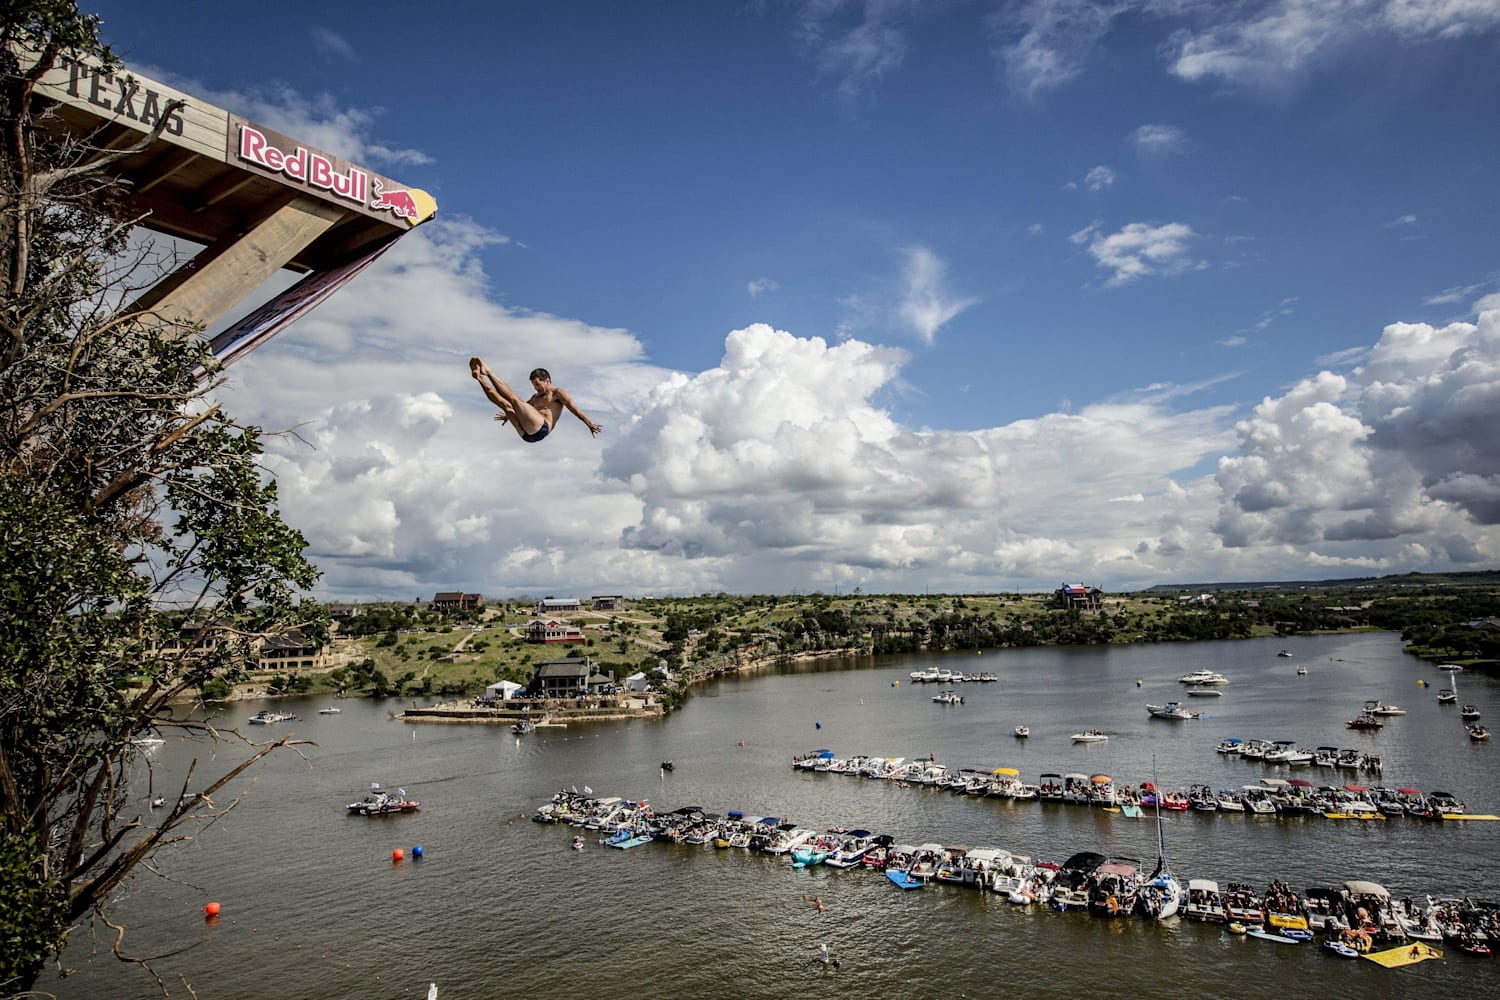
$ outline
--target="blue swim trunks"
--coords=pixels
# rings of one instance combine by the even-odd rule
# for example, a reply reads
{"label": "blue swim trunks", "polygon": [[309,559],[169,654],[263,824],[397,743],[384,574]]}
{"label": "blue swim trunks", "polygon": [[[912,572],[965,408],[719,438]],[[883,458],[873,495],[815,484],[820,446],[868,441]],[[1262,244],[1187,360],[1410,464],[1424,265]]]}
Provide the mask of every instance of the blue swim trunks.
{"label": "blue swim trunks", "polygon": [[536,443],[541,441],[547,436],[550,431],[550,425],[544,422],[540,429],[534,433],[521,435],[522,440],[529,443]]}

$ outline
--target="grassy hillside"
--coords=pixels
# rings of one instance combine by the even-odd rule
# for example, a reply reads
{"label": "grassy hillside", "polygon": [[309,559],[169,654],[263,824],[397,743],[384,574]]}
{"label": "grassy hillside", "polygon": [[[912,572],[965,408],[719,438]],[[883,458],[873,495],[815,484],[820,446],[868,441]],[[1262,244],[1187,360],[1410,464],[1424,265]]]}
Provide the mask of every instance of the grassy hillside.
{"label": "grassy hillside", "polygon": [[1500,661],[1500,626],[1475,628],[1470,623],[1500,614],[1500,575],[1475,574],[1452,577],[1398,577],[1381,580],[1282,585],[1219,585],[1106,596],[1100,611],[1067,611],[1053,607],[1051,594],[889,595],[713,595],[635,600],[620,612],[574,612],[563,616],[587,636],[583,647],[529,644],[521,637],[532,612],[529,604],[503,604],[449,619],[413,605],[370,605],[342,631],[365,633],[335,643],[350,666],[301,678],[258,678],[274,688],[376,695],[470,697],[498,679],[528,682],[538,662],[583,652],[621,679],[637,671],[649,672],[662,663],[688,680],[778,659],[849,650],[873,654],[920,650],[983,649],[1039,645],[1162,642],[1373,629],[1399,630],[1419,655],[1480,665]]}

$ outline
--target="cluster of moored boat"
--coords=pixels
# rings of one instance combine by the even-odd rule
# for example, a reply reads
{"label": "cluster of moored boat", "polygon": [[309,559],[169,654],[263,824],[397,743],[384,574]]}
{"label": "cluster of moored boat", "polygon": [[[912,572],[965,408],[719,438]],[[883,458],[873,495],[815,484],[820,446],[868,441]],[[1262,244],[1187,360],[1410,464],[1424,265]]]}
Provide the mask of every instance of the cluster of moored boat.
{"label": "cluster of moored boat", "polygon": [[925,683],[952,684],[970,682],[989,683],[998,681],[998,674],[991,672],[966,672],[937,667],[931,669],[910,672],[909,679],[916,683]]}
{"label": "cluster of moored boat", "polygon": [[[756,851],[772,856],[785,856],[792,868],[825,867],[882,873],[896,888],[910,890],[941,883],[998,893],[1016,906],[1045,905],[1058,910],[1083,910],[1101,917],[1139,916],[1159,920],[1176,916],[1225,926],[1229,930],[1283,943],[1309,941],[1322,932],[1327,952],[1348,957],[1420,942],[1449,942],[1471,954],[1488,954],[1490,938],[1500,938],[1500,905],[1465,899],[1396,899],[1379,883],[1355,879],[1336,886],[1313,887],[1300,894],[1275,880],[1261,893],[1247,883],[1189,879],[1183,888],[1167,869],[1164,846],[1150,872],[1135,859],[1079,851],[1059,864],[993,847],[898,842],[897,838],[860,829],[815,830],[776,816],[752,816],[736,810],[718,814],[694,805],[660,813],[644,802],[562,790],[535,811],[533,820],[595,832],[600,845],[625,850],[653,842]],[[587,844],[580,832],[570,846],[581,851]]]}
{"label": "cluster of moored boat", "polygon": [[[840,757],[827,748],[796,755],[791,764],[797,769],[892,781],[904,787],[931,787],[971,796],[1094,806],[1131,813],[1158,805],[1167,811],[1234,812],[1261,814],[1310,814],[1329,818],[1378,820],[1398,815],[1435,819],[1456,818],[1467,814],[1467,805],[1449,792],[1344,784],[1319,786],[1304,779],[1265,778],[1237,789],[1216,790],[1205,784],[1195,784],[1186,789],[1159,789],[1154,782],[1122,783],[1105,774],[1043,772],[1035,783],[1024,781],[1016,769],[1004,767],[990,769],[954,768],[928,757],[912,759],[860,755]],[[1218,749],[1243,754],[1244,741],[1225,740]]]}
{"label": "cluster of moored boat", "polygon": [[262,725],[272,725],[290,721],[296,721],[300,718],[292,712],[269,710],[261,710],[249,718],[249,724]]}

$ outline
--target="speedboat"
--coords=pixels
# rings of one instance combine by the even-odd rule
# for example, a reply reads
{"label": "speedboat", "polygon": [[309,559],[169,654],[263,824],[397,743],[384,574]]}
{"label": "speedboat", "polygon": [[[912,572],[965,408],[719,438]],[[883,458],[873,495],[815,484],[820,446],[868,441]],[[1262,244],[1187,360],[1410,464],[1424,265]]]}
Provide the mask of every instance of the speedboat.
{"label": "speedboat", "polygon": [[347,808],[350,814],[366,816],[383,816],[417,811],[420,807],[420,803],[409,798],[404,789],[398,789],[394,794],[382,791],[377,784],[372,784],[371,791],[358,802],[350,803]]}
{"label": "speedboat", "polygon": [[296,720],[297,716],[289,712],[284,712],[268,710],[262,710],[248,720],[250,724],[265,725],[271,725],[283,722]]}
{"label": "speedboat", "polygon": [[325,707],[326,708],[319,709],[319,714],[329,715],[334,714],[341,714],[341,709],[335,706]]}
{"label": "speedboat", "polygon": [[1401,716],[1406,714],[1406,710],[1394,705],[1387,705],[1378,700],[1369,700],[1365,702],[1364,712],[1377,717]]}
{"label": "speedboat", "polygon": [[1191,712],[1177,702],[1169,702],[1164,705],[1145,704],[1151,717],[1172,720],[1189,720],[1196,717],[1195,713]]}
{"label": "speedboat", "polygon": [[1204,686],[1195,686],[1188,689],[1186,693],[1190,696],[1195,697],[1221,697],[1223,693],[1214,687]]}
{"label": "speedboat", "polygon": [[1488,730],[1480,724],[1476,724],[1471,726],[1467,727],[1468,734],[1471,740],[1478,742],[1488,741],[1490,737]]}
{"label": "speedboat", "polygon": [[1226,923],[1227,915],[1222,895],[1216,881],[1201,879],[1189,879],[1186,903],[1181,910],[1182,915],[1188,919],[1214,923]]}
{"label": "speedboat", "polygon": [[1019,725],[1014,728],[1014,736],[1017,738],[1024,739],[1029,737],[1030,733],[1029,726],[1023,725]]}
{"label": "speedboat", "polygon": [[1466,704],[1460,707],[1460,716],[1465,721],[1476,721],[1482,716],[1477,707],[1471,704]]}
{"label": "speedboat", "polygon": [[1095,743],[1107,741],[1109,737],[1104,733],[1096,729],[1092,729],[1082,732],[1073,734],[1070,739],[1076,743]]}
{"label": "speedboat", "polygon": [[947,690],[933,696],[931,701],[942,704],[951,705],[962,704],[964,700],[962,696],[951,690]]}
{"label": "speedboat", "polygon": [[1237,755],[1241,753],[1243,749],[1243,741],[1238,738],[1226,738],[1219,743],[1216,748],[1217,752],[1228,755]]}
{"label": "speedboat", "polygon": [[1300,676],[1304,676],[1308,674],[1308,668],[1304,665],[1299,665],[1296,669],[1296,673]]}
{"label": "speedboat", "polygon": [[1439,690],[1437,697],[1438,704],[1455,704],[1457,700],[1457,692],[1452,688],[1446,687]]}
{"label": "speedboat", "polygon": [[1363,730],[1377,730],[1383,728],[1384,723],[1374,716],[1368,713],[1362,713],[1354,719],[1349,720],[1346,724],[1348,728]]}

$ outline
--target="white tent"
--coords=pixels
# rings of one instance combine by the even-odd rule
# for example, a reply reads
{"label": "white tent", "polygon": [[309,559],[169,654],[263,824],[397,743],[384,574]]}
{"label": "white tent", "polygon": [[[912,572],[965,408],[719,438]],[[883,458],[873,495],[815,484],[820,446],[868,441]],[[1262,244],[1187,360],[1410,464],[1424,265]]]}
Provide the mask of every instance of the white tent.
{"label": "white tent", "polygon": [[647,680],[646,675],[642,672],[636,672],[625,679],[624,685],[627,690],[637,693],[644,693],[647,689]]}
{"label": "white tent", "polygon": [[523,686],[512,681],[500,681],[485,687],[485,698],[490,699],[508,700],[522,690]]}

